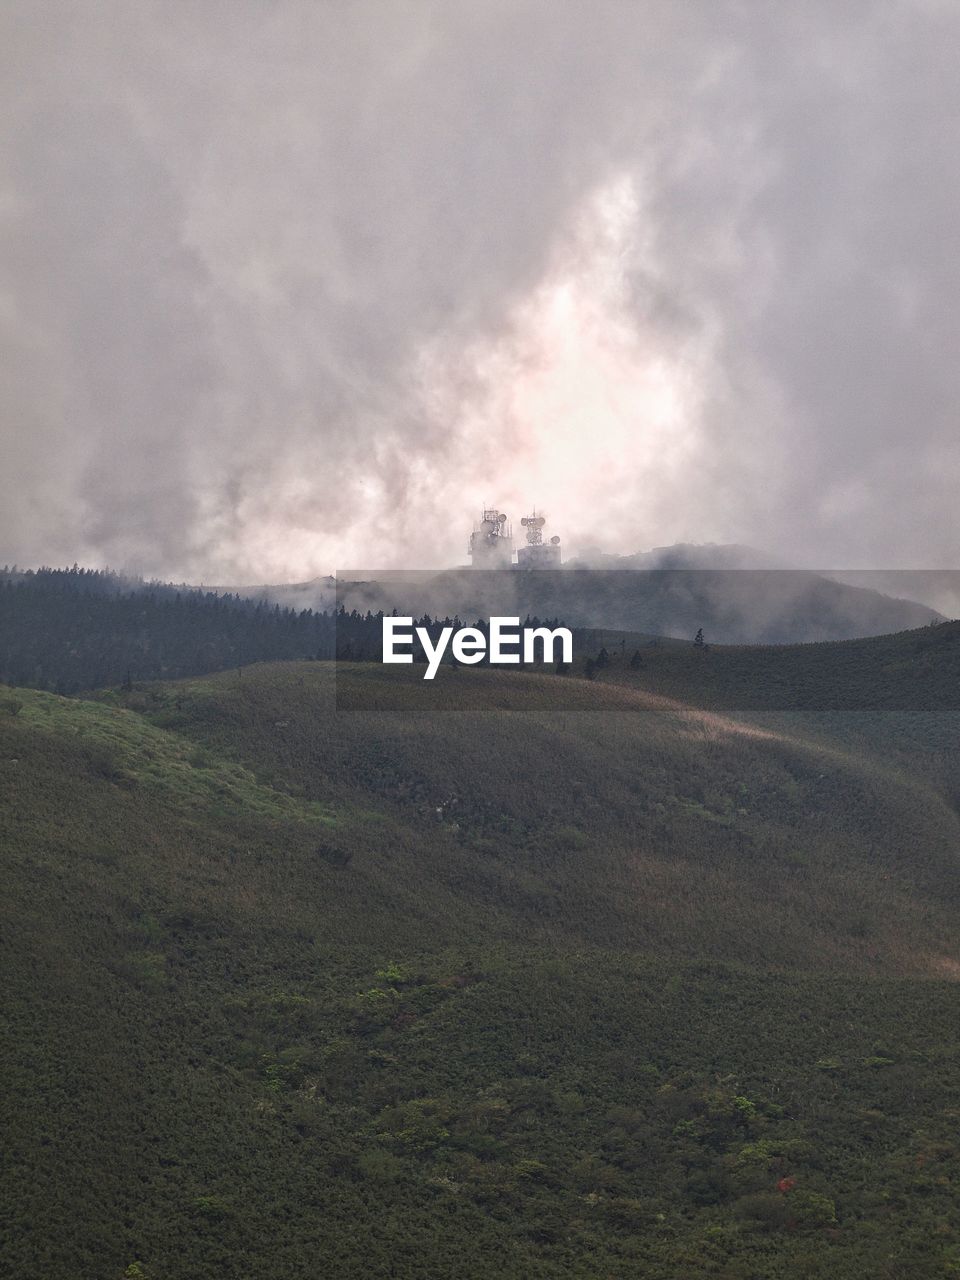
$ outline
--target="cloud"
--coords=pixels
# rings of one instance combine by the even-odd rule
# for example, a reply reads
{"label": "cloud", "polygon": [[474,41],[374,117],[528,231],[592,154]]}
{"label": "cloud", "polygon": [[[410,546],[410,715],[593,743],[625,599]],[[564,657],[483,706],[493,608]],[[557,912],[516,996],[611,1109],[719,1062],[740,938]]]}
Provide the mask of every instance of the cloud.
{"label": "cloud", "polygon": [[487,500],[516,515],[536,502],[572,551],[589,543],[624,552],[677,539],[751,542],[815,566],[952,565],[960,551],[955,523],[958,271],[954,240],[958,212],[956,43],[960,19],[951,5],[890,3],[778,7],[543,0],[391,4],[237,0],[230,4],[10,1],[2,17],[7,104],[0,186],[0,321],[6,373],[0,385],[0,560],[104,563],[208,581],[298,578],[340,567],[443,564],[461,560],[474,509]]}

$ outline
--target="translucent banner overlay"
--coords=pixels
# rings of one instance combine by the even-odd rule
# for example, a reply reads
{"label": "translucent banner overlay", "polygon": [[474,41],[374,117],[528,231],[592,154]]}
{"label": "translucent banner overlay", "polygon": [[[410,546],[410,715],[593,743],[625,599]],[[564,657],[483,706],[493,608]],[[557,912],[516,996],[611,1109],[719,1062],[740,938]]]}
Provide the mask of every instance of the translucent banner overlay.
{"label": "translucent banner overlay", "polygon": [[[946,611],[960,611],[960,573],[949,571],[812,571],[769,569],[509,569],[406,570],[342,570],[337,572],[335,648],[338,710],[577,710],[639,707],[655,698],[722,711],[939,711],[960,709],[960,626]],[[387,623],[389,653],[411,655],[411,662],[384,663],[384,619],[411,619]],[[508,637],[497,661],[490,620]],[[564,653],[559,632],[569,631],[573,651]]]}

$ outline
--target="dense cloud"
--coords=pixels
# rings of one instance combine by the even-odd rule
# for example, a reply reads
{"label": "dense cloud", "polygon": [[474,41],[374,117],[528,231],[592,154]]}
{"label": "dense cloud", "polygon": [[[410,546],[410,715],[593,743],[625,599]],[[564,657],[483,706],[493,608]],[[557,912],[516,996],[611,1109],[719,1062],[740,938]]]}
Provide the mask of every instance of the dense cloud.
{"label": "dense cloud", "polygon": [[474,509],[486,499],[515,515],[536,502],[572,552],[592,545],[622,552],[681,539],[747,542],[810,566],[948,566],[960,563],[957,321],[960,105],[960,14],[952,3],[581,3],[577,0],[416,0],[412,3],[233,0],[228,6],[167,0],[7,0],[0,18],[5,100],[0,196],[2,379],[0,561],[94,562],[210,581],[300,578],[339,567],[442,564],[461,560]]}

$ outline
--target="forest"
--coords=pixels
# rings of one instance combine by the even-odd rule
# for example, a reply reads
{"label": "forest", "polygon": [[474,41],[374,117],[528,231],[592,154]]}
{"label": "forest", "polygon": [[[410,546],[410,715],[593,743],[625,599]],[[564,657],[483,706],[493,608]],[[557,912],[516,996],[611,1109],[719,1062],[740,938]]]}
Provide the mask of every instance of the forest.
{"label": "forest", "polygon": [[[75,566],[71,569],[0,570],[0,683],[50,690],[62,694],[142,681],[179,678],[281,659],[381,661],[383,614],[340,607],[326,611],[294,610],[253,598],[128,579],[108,571],[85,570]],[[461,627],[459,617],[434,618],[425,614],[416,620],[435,643],[445,626]],[[428,661],[419,640],[411,650],[417,663]],[[526,618],[526,625],[541,626],[539,618]],[[485,630],[485,620],[474,624]]]}

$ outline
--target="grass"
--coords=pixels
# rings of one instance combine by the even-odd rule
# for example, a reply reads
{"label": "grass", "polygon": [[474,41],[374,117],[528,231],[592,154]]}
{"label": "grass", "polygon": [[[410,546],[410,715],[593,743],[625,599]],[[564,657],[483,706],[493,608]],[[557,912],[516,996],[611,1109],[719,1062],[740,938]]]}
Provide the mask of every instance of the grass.
{"label": "grass", "polygon": [[960,1173],[957,743],[953,717],[932,712],[724,714],[683,671],[704,656],[679,649],[656,688],[614,662],[595,681],[485,670],[442,671],[433,688],[373,666],[285,663],[75,700],[21,690],[0,692],[0,836],[7,889],[3,904],[7,1082],[3,1260],[10,1274],[205,1280],[226,1275],[356,1277],[557,1277],[944,1277],[957,1273],[960,1223],[949,1185]]}
{"label": "grass", "polygon": [[117,784],[154,793],[162,800],[184,810],[213,817],[250,816],[335,826],[335,818],[319,804],[303,801],[259,783],[252,772],[236,761],[226,759],[192,741],[159,728],[126,708],[66,698],[29,689],[17,692],[18,721],[40,734],[75,741],[99,765],[105,776]]}
{"label": "grass", "polygon": [[[892,711],[904,712],[960,710],[960,622],[950,622],[900,633],[846,641],[782,645],[711,645],[700,649],[690,643],[621,632],[582,632],[581,652],[594,654],[606,646],[611,656],[610,666],[598,672],[598,680],[691,702],[702,707],[741,711],[792,710],[813,712]],[[629,660],[639,651],[642,666],[632,670]]]}

